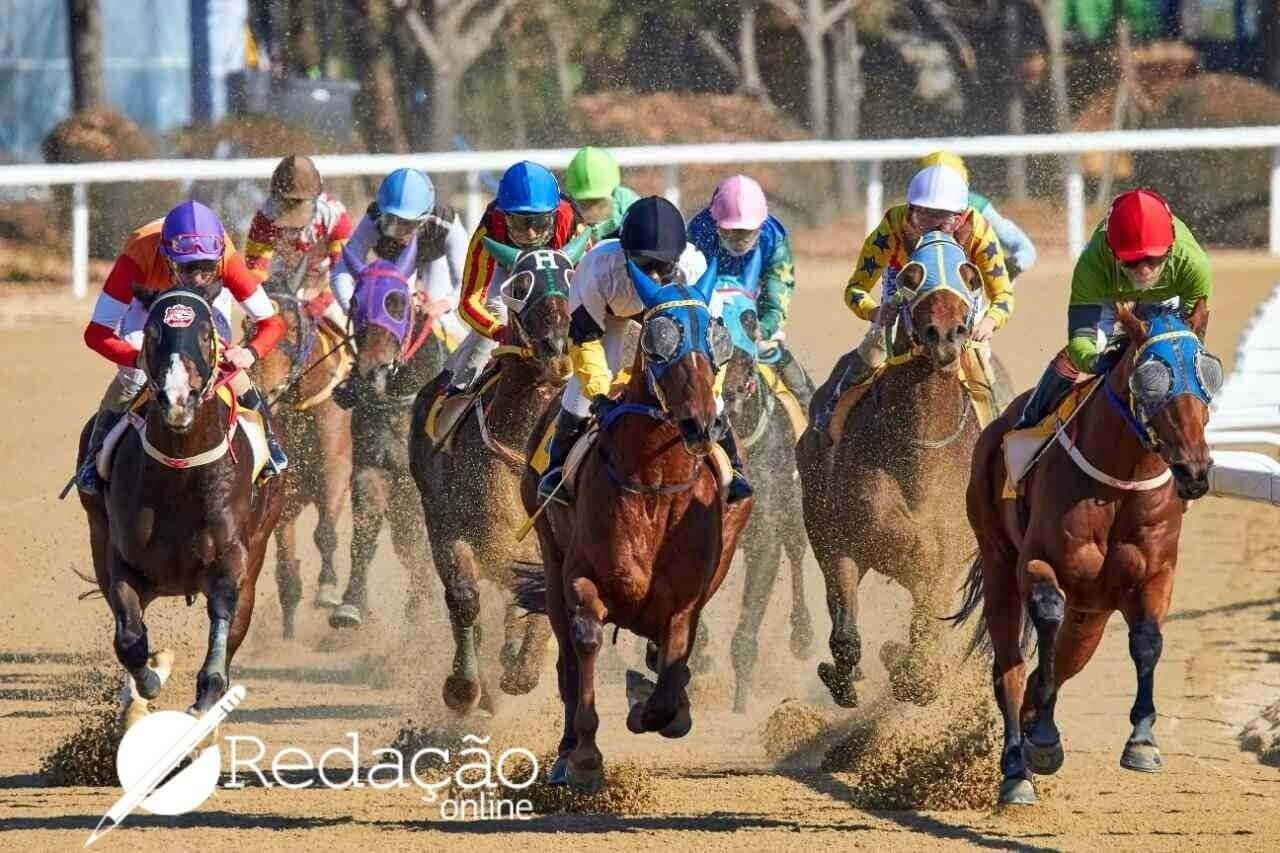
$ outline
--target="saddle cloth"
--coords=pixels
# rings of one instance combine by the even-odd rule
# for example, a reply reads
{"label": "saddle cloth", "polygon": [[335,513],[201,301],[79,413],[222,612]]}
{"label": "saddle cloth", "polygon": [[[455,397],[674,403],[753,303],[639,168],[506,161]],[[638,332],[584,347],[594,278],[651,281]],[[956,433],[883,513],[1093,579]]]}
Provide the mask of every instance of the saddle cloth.
{"label": "saddle cloth", "polygon": [[1059,428],[1067,426],[1078,412],[1082,405],[1099,385],[1100,379],[1095,377],[1089,381],[1077,384],[1055,408],[1052,412],[1033,427],[1009,432],[1003,437],[1003,448],[1006,476],[1002,497],[1009,500],[1015,499],[1022,482],[1030,472]]}
{"label": "saddle cloth", "polygon": [[807,413],[803,409],[799,401],[792,392],[785,384],[772,366],[760,363],[757,367],[760,377],[764,382],[767,389],[773,393],[776,399],[782,406],[789,420],[794,434],[797,438],[803,434],[808,425]]}
{"label": "saddle cloth", "polygon": [[[236,404],[230,389],[224,386],[218,389],[218,395],[228,406],[232,406],[237,412],[236,420],[227,437],[228,442],[234,441],[236,429],[242,430],[248,439],[251,447],[252,476],[256,482],[269,458],[265,432],[260,415],[255,411],[243,408]],[[145,409],[150,400],[149,392],[144,392],[131,409],[108,433],[96,458],[96,464],[99,477],[105,482],[109,481],[113,456],[122,438],[128,430],[135,430],[145,445]]]}
{"label": "saddle cloth", "polygon": [[497,382],[500,375],[496,370],[490,370],[487,375],[482,375],[474,390],[449,395],[445,395],[443,387],[430,406],[423,428],[425,434],[438,448],[446,452],[450,452],[453,437],[464,416],[488,389]]}
{"label": "saddle cloth", "polygon": [[[966,346],[961,353],[958,374],[959,380],[970,396],[981,428],[992,422],[999,413],[994,395],[995,380],[985,348]],[[909,353],[904,355],[892,357],[878,367],[862,382],[846,390],[837,402],[828,426],[828,433],[834,445],[839,443],[848,417],[857,403],[885,372],[916,357]]]}

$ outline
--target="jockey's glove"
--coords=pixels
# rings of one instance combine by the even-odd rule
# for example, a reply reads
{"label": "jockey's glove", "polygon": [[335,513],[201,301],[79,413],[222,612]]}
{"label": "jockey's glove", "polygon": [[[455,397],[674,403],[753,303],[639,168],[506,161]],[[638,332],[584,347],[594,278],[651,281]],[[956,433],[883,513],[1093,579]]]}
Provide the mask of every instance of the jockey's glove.
{"label": "jockey's glove", "polygon": [[592,399],[589,406],[590,414],[598,419],[603,418],[619,404],[609,396],[602,394],[597,394]]}

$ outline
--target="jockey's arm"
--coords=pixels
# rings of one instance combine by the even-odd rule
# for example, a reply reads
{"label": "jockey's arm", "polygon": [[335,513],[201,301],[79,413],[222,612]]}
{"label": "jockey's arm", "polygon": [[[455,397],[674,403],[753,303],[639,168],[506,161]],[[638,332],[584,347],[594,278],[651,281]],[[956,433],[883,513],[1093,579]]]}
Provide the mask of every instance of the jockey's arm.
{"label": "jockey's arm", "polygon": [[346,253],[340,250],[336,261],[332,267],[330,277],[330,288],[341,309],[346,313],[350,311],[350,303],[355,287],[354,272],[348,268],[347,259],[348,253],[362,262],[370,246],[376,238],[376,222],[366,215],[356,227],[354,232],[346,243]]}
{"label": "jockey's arm", "polygon": [[126,253],[118,257],[109,274],[95,305],[91,319],[84,331],[85,344],[92,350],[120,366],[135,368],[139,352],[116,333],[133,298],[132,284],[143,279],[143,273],[135,260]]}
{"label": "jockey's arm", "polygon": [[584,294],[580,302],[578,298],[579,294],[575,288],[571,294],[571,317],[569,339],[569,355],[575,375],[581,386],[583,395],[588,401],[601,394],[608,394],[613,378],[603,345],[605,307],[603,294],[596,288],[587,288],[593,293]]}
{"label": "jockey's arm", "polygon": [[253,218],[246,238],[244,260],[245,265],[253,276],[259,281],[267,281],[274,252],[274,225],[262,210],[258,210]]}
{"label": "jockey's arm", "polygon": [[327,242],[326,246],[330,261],[331,269],[336,267],[340,260],[343,248],[353,235],[354,227],[350,214],[344,207],[339,205],[340,213],[326,236]]}
{"label": "jockey's arm", "polygon": [[285,327],[273,304],[260,283],[247,268],[239,255],[229,250],[223,260],[223,282],[254,324],[254,336],[244,345],[259,359],[270,353],[284,336]]}
{"label": "jockey's arm", "polygon": [[484,246],[483,239],[487,234],[487,230],[483,224],[476,229],[467,248],[462,279],[462,290],[459,302],[459,311],[465,323],[484,338],[499,339],[504,331],[501,323],[488,309],[485,303],[491,279],[495,272],[496,262]]}
{"label": "jockey's arm", "polygon": [[1015,266],[1019,274],[1024,273],[1034,265],[1037,259],[1037,250],[1028,235],[1015,223],[998,212],[993,204],[988,203],[982,214],[988,221],[995,232],[1010,268]]}
{"label": "jockey's arm", "polygon": [[771,255],[767,260],[757,299],[757,313],[761,339],[768,340],[780,330],[787,318],[795,281],[793,258],[788,238],[783,234],[776,242]]}
{"label": "jockey's arm", "polygon": [[844,299],[846,306],[863,320],[870,320],[873,312],[879,305],[869,292],[880,279],[900,240],[897,230],[890,221],[896,209],[890,209],[877,227],[865,240],[861,252],[845,288]]}
{"label": "jockey's arm", "polygon": [[971,232],[965,246],[970,259],[979,268],[988,305],[982,319],[992,321],[995,329],[1001,328],[1011,316],[1015,302],[1013,288],[1008,272],[1005,257],[996,234],[989,221],[980,213],[972,211]]}

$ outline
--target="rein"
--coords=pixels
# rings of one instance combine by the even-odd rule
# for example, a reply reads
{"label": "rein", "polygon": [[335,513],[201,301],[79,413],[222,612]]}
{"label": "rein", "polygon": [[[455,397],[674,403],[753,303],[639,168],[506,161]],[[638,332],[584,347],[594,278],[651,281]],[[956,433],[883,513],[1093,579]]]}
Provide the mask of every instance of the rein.
{"label": "rein", "polygon": [[[488,423],[489,412],[497,398],[496,393],[487,404],[482,403],[483,392],[477,394],[471,406],[475,413],[482,442],[486,448],[518,473],[522,473],[529,460],[522,454],[511,448],[494,437]],[[533,357],[533,351],[526,347],[507,346],[498,347],[491,358],[508,357],[518,357],[525,361]]]}
{"label": "rein", "polygon": [[[635,494],[660,496],[682,493],[693,487],[701,476],[701,459],[694,469],[692,476],[687,480],[674,484],[654,486],[624,479],[617,471],[602,445],[602,456],[606,472],[611,482],[617,487],[624,491]],[[606,435],[609,428],[621,418],[628,415],[641,415],[662,423],[671,424],[671,418],[660,408],[638,403],[624,402],[612,408],[600,421],[598,429],[602,436]]]}
{"label": "rein", "polygon": [[[427,340],[435,324],[435,318],[425,315],[416,339],[410,334],[407,345],[402,352],[400,358],[401,363],[410,361]],[[419,291],[414,291],[415,307],[425,305],[426,295]]]}
{"label": "rein", "polygon": [[766,389],[762,374],[757,370],[756,376],[757,396],[761,401],[760,413],[755,426],[749,436],[743,439],[743,449],[749,449],[759,442],[767,433],[776,404],[774,396],[770,389]]}

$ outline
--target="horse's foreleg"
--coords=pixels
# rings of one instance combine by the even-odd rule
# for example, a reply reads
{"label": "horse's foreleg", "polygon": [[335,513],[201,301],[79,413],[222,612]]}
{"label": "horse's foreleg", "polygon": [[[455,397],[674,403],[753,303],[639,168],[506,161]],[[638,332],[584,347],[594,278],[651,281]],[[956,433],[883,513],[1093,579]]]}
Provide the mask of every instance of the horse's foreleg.
{"label": "horse's foreleg", "polygon": [[423,603],[428,597],[431,584],[431,567],[428,560],[427,534],[418,491],[412,478],[406,475],[396,478],[389,509],[389,513],[393,547],[402,564],[409,570],[408,591],[405,604],[405,620],[410,624],[416,623],[420,617]]}
{"label": "horse's foreleg", "polygon": [[204,590],[207,600],[207,611],[210,621],[207,654],[197,678],[197,689],[194,710],[199,713],[207,712],[226,691],[229,681],[228,674],[233,622],[241,622],[241,628],[235,644],[237,648],[247,628],[249,614],[239,615],[238,610],[243,597],[241,587],[246,577],[244,548],[236,544],[229,549],[229,553],[220,560],[220,565],[207,576]]}
{"label": "horse's foreleg", "polygon": [[480,612],[479,569],[474,552],[469,543],[459,540],[437,549],[437,558],[444,557],[437,569],[444,587],[444,593],[455,645],[455,653],[450,674],[446,679],[443,690],[444,701],[451,710],[460,713],[467,713],[479,702],[481,691],[479,671],[479,651],[478,624]]}
{"label": "horse's foreleg", "polygon": [[293,639],[296,608],[302,596],[302,580],[299,561],[296,555],[296,514],[291,513],[289,517],[282,519],[277,525],[275,532],[277,558],[275,571],[278,591],[282,611],[283,635],[285,639]]}
{"label": "horse's foreleg", "polygon": [[1126,612],[1126,619],[1129,623],[1129,653],[1135,667],[1137,679],[1137,691],[1130,715],[1132,730],[1122,755],[1121,767],[1143,772],[1159,772],[1163,766],[1162,757],[1155,739],[1153,729],[1157,716],[1154,701],[1154,672],[1162,652],[1163,642],[1160,621],[1145,607],[1143,612],[1135,617]]}
{"label": "horse's foreleg", "polygon": [[151,659],[147,629],[142,616],[146,602],[139,590],[142,581],[113,551],[108,557],[107,573],[110,579],[106,596],[115,620],[114,646],[118,659],[136,685],[138,695],[143,699],[155,698],[163,685],[164,678],[156,670]]}
{"label": "horse's foreleg", "polygon": [[315,600],[316,607],[333,608],[341,603],[334,560],[338,544],[336,526],[348,501],[351,488],[352,463],[351,459],[350,414],[330,402],[319,406],[314,416],[314,431],[319,447],[317,463],[320,467],[320,498],[317,502],[318,520],[313,536],[314,542],[321,555],[321,568]]}
{"label": "horse's foreleg", "polygon": [[353,527],[351,550],[351,572],[342,602],[332,613],[329,620],[332,628],[358,627],[362,623],[367,607],[367,572],[376,552],[378,538],[384,519],[387,503],[387,488],[382,470],[364,466],[352,476],[352,505]]}
{"label": "horse's foreleg", "polygon": [[1038,665],[1030,680],[1034,710],[1025,732],[1025,753],[1033,771],[1042,774],[1053,774],[1060,768],[1064,757],[1060,736],[1054,717],[1059,682],[1055,670],[1058,633],[1065,619],[1065,597],[1056,582],[1052,568],[1041,560],[1031,560],[1027,566],[1027,572],[1032,579],[1027,604],[1027,611],[1037,634]]}
{"label": "horse's foreleg", "polygon": [[759,631],[778,572],[782,555],[782,544],[773,531],[757,526],[748,531],[748,539],[744,547],[746,568],[740,618],[731,643],[731,653],[736,679],[734,713],[745,713],[753,674],[758,655]]}
{"label": "horse's foreleg", "polygon": [[523,613],[513,601],[507,604],[506,625],[507,632],[501,657],[504,671],[500,684],[503,691],[512,695],[525,695],[537,686],[542,672],[551,631],[549,621],[542,614]]}
{"label": "horse's foreleg", "polygon": [[657,683],[650,696],[632,707],[627,720],[628,729],[636,733],[656,731],[665,737],[676,738],[685,736],[692,728],[691,708],[686,689],[690,679],[690,670],[688,664],[698,630],[698,613],[692,609],[677,613],[672,616],[660,641],[657,658]]}
{"label": "horse's foreleg", "polygon": [[823,662],[818,665],[818,676],[829,690],[836,704],[842,707],[856,707],[857,697],[854,682],[859,676],[858,668],[862,653],[861,640],[857,626],[858,590],[861,574],[851,557],[842,555],[820,560],[825,580],[827,604],[832,623],[829,646],[833,659],[831,663]]}
{"label": "horse's foreleg", "polygon": [[595,707],[595,662],[604,640],[603,621],[606,614],[595,584],[588,578],[576,576],[566,591],[566,614],[568,618],[568,634],[577,663],[577,705],[574,717],[574,731],[576,743],[567,756],[567,775],[569,783],[575,787],[591,790],[598,789],[604,783],[603,758],[595,741],[600,720]]}
{"label": "horse's foreleg", "polygon": [[792,597],[790,623],[791,627],[790,648],[792,655],[798,660],[806,660],[810,658],[813,639],[812,621],[806,599],[804,577],[804,559],[807,542],[797,499],[794,510],[796,518],[784,528],[783,547],[790,564]]}

